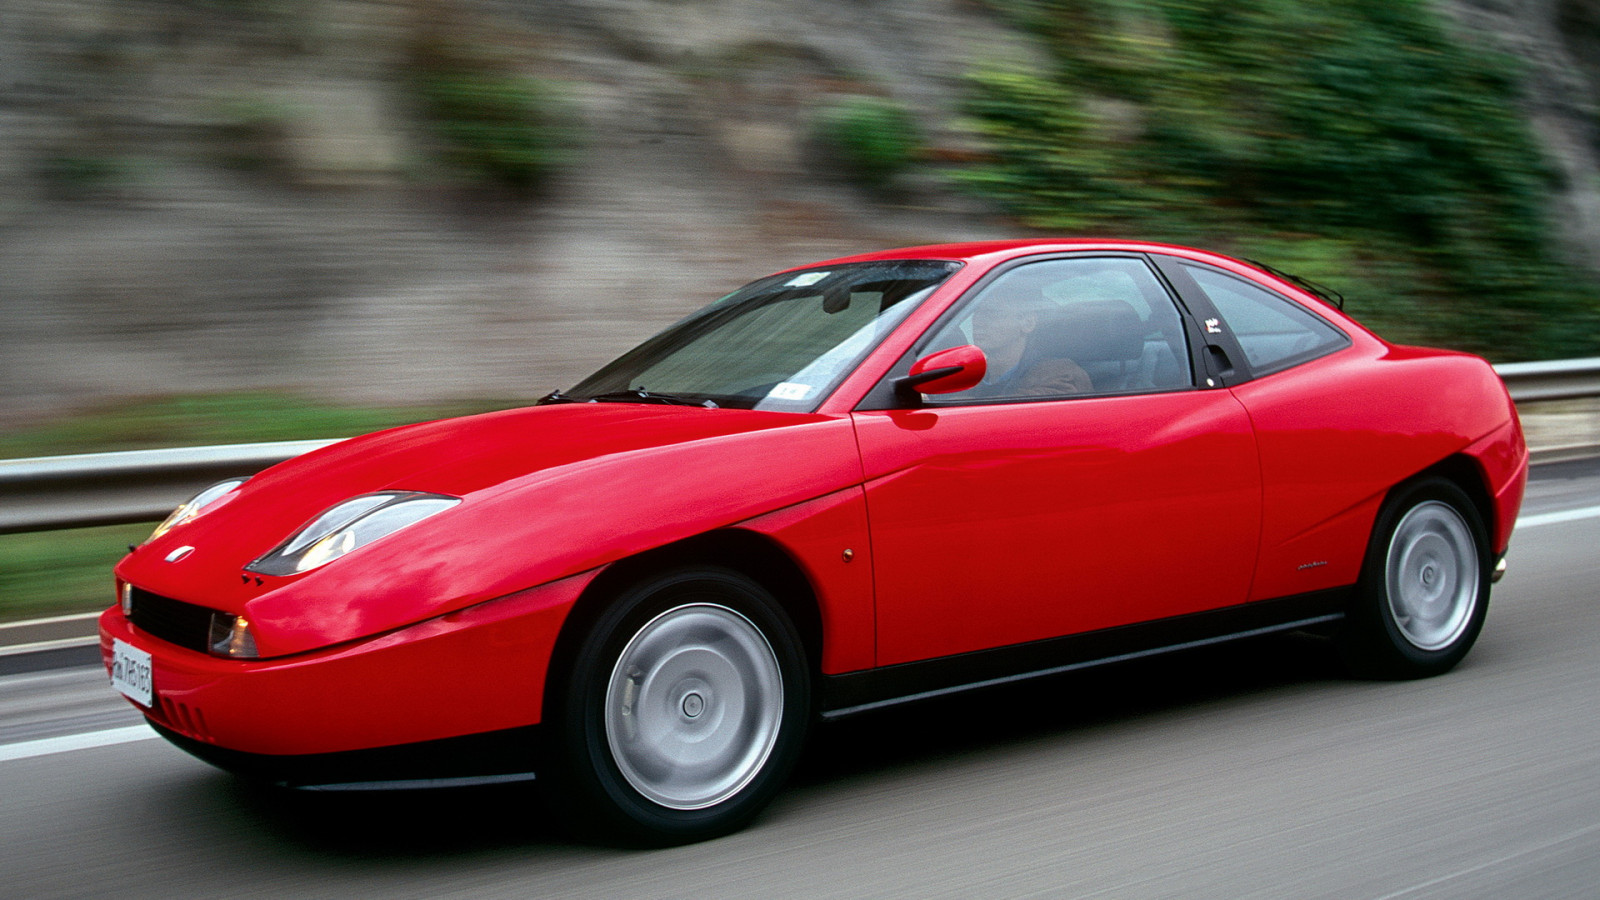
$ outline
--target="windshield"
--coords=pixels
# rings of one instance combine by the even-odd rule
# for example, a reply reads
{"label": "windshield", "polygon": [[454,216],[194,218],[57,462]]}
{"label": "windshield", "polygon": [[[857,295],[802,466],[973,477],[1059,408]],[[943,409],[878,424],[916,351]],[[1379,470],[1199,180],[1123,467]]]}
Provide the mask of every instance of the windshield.
{"label": "windshield", "polygon": [[814,410],[873,347],[961,265],[956,262],[901,260],[843,265],[779,274],[754,282],[673,325],[552,400],[644,400],[665,398],[739,408],[806,412]]}

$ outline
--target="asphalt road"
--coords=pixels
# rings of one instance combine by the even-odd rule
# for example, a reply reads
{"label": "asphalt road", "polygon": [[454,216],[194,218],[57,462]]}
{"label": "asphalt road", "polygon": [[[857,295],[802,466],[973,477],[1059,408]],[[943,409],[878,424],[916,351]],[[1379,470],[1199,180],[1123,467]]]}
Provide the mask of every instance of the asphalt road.
{"label": "asphalt road", "polygon": [[1600,895],[1600,511],[1600,463],[1540,468],[1482,639],[1463,665],[1442,679],[1396,684],[1347,680],[1322,642],[1302,635],[1258,641],[860,717],[816,732],[796,781],[750,830],[684,849],[638,852],[573,844],[548,824],[531,788],[354,795],[291,794],[247,787],[156,739],[62,751],[67,736],[112,734],[139,721],[90,669],[0,677],[0,897],[427,897],[784,898],[788,897],[1297,898],[1588,898]]}

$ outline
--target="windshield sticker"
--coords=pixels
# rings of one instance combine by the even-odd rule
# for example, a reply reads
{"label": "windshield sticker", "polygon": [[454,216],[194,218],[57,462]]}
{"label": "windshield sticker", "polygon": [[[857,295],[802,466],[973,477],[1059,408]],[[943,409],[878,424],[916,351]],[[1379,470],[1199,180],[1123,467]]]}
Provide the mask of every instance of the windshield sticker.
{"label": "windshield sticker", "polygon": [[815,271],[811,272],[801,273],[785,283],[784,287],[808,287],[814,285],[828,277],[832,273],[827,271]]}
{"label": "windshield sticker", "polygon": [[771,389],[768,395],[768,399],[799,401],[807,398],[813,390],[812,386],[807,384],[791,382],[781,382]]}

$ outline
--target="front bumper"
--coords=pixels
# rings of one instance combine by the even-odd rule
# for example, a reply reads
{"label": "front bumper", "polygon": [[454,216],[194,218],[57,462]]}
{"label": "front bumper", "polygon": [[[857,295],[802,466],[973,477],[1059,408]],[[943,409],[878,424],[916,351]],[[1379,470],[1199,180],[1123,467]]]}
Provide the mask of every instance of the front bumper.
{"label": "front bumper", "polygon": [[[196,755],[220,766],[281,781],[306,781],[299,772],[331,768],[340,780],[387,780],[400,778],[404,767],[385,762],[374,776],[351,779],[366,752],[388,747],[401,759],[406,747],[496,733],[517,734],[539,722],[549,659],[562,622],[593,574],[584,574],[513,594],[387,633],[304,654],[261,660],[224,659],[172,645],[145,634],[112,607],[100,618],[101,654],[109,667],[114,639],[152,653],[154,703],[139,708],[156,729]],[[334,766],[332,754],[357,754]],[[288,770],[295,778],[275,777],[272,769]]]}
{"label": "front bumper", "polygon": [[175,745],[206,762],[233,773],[288,787],[321,790],[358,790],[451,787],[531,779],[540,754],[541,726],[533,726],[399,745],[329,753],[293,755],[270,755],[241,752],[199,741],[152,722],[156,731]]}

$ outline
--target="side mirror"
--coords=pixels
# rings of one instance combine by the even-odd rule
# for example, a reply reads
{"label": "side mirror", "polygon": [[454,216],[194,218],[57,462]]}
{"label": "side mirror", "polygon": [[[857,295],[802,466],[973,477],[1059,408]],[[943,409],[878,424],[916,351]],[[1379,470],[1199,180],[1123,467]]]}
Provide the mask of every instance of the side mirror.
{"label": "side mirror", "polygon": [[927,395],[953,393],[970,389],[978,384],[985,377],[987,366],[986,357],[977,346],[963,345],[932,353],[917,360],[911,367],[908,375],[895,381],[896,390],[902,394],[915,393]]}

